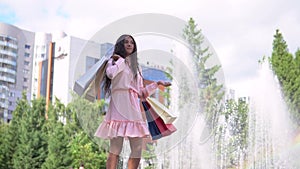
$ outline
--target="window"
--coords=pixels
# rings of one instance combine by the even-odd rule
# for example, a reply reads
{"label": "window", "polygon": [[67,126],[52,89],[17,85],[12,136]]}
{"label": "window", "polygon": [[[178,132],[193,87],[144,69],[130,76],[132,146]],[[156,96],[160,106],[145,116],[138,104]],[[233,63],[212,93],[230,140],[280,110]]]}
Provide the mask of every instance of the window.
{"label": "window", "polygon": [[30,57],[30,53],[25,53],[24,56],[26,57]]}
{"label": "window", "polygon": [[29,70],[25,69],[23,69],[23,73],[25,74],[29,74]]}
{"label": "window", "polygon": [[23,78],[23,81],[26,82],[28,81],[28,78]]}
{"label": "window", "polygon": [[29,61],[24,61],[24,65],[28,66],[30,63]]}
{"label": "window", "polygon": [[15,97],[15,93],[14,92],[10,92],[9,95],[11,97]]}
{"label": "window", "polygon": [[25,45],[25,49],[30,49],[30,45],[26,44]]}

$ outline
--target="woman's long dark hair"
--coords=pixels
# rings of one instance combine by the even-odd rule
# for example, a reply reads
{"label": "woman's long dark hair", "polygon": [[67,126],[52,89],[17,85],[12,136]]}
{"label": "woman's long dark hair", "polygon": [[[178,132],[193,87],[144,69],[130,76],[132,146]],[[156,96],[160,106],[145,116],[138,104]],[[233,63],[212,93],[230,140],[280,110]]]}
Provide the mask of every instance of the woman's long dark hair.
{"label": "woman's long dark hair", "polygon": [[[118,38],[114,48],[113,56],[115,54],[120,55],[124,60],[127,55],[126,52],[124,45],[125,41],[125,38],[129,36],[130,37],[132,38],[134,44],[134,48],[132,53],[128,56],[130,60],[130,64],[131,70],[134,76],[135,81],[137,78],[138,70],[137,53],[137,47],[136,43],[134,39],[131,35],[123,34],[125,35],[122,35]],[[110,79],[106,76],[105,75],[104,80],[103,89],[105,96],[109,96],[111,93],[111,79]]]}

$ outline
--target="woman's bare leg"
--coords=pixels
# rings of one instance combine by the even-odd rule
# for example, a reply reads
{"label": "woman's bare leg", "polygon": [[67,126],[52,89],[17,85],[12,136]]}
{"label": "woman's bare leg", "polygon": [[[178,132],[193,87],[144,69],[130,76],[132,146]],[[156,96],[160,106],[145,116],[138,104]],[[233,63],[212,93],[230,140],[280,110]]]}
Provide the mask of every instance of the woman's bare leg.
{"label": "woman's bare leg", "polygon": [[141,138],[136,137],[134,138],[129,138],[130,145],[131,151],[130,157],[128,161],[128,169],[137,169],[139,165],[141,157],[142,151],[142,147],[143,139]]}
{"label": "woman's bare leg", "polygon": [[116,169],[118,162],[120,152],[121,153],[123,145],[123,137],[116,137],[118,138],[114,138],[110,140],[110,148],[109,153],[106,164],[106,169]]}

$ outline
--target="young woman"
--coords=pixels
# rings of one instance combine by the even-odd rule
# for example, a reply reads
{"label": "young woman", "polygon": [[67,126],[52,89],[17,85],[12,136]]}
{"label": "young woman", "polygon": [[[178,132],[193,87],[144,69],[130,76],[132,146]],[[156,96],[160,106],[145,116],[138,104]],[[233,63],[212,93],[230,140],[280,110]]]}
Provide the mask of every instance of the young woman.
{"label": "young woman", "polygon": [[122,149],[124,138],[129,140],[131,150],[130,157],[128,161],[128,169],[137,169],[139,165],[142,151],[142,138],[149,137],[149,133],[146,122],[143,117],[139,102],[139,98],[143,98],[147,97],[157,89],[158,85],[168,86],[172,83],[162,81],[154,82],[146,86],[143,85],[143,79],[141,74],[141,70],[138,64],[137,57],[137,47],[134,38],[130,35],[121,35],[118,39],[115,45],[113,56],[108,60],[106,71],[106,78],[104,81],[104,91],[106,96],[109,95],[110,97],[109,107],[103,122],[99,126],[95,134],[95,136],[105,139],[110,139],[110,144],[109,153],[106,165],[106,169],[115,169],[117,165],[118,159]]}

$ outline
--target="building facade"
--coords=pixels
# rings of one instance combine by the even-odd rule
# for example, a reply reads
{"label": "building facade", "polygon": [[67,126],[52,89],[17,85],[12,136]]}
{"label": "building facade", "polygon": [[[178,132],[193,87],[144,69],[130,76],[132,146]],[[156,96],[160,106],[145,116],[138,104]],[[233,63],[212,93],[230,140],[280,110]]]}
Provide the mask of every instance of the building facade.
{"label": "building facade", "polygon": [[75,80],[79,77],[94,64],[98,61],[100,57],[108,51],[113,49],[113,44],[109,43],[100,44],[95,42],[85,40],[70,36],[62,32],[53,33],[33,32],[23,30],[10,24],[0,23],[0,109],[0,118],[9,123],[12,118],[12,113],[16,107],[17,101],[21,98],[24,93],[29,101],[39,97],[45,97],[48,104],[57,97],[61,102],[67,104],[72,100],[71,93]]}
{"label": "building facade", "polygon": [[69,103],[72,99],[72,91],[76,80],[82,75],[99,60],[101,56],[103,56],[107,51],[113,47],[113,44],[108,43],[102,44],[97,43],[92,41],[89,41],[74,37],[70,36],[67,36],[54,42],[56,44],[52,46],[54,50],[51,57],[53,58],[53,73],[52,98],[49,100],[53,100],[57,97],[61,102],[65,104]]}
{"label": "building facade", "polygon": [[34,48],[33,50],[34,43],[35,33],[17,28],[15,26],[3,23],[0,23],[0,81],[0,88],[1,92],[0,97],[0,114],[1,118],[5,121],[9,121],[12,117],[12,111],[15,109],[17,100],[22,97],[22,91],[30,100],[31,83],[32,67],[32,63]]}
{"label": "building facade", "polygon": [[[34,32],[27,31],[8,24],[0,23],[0,100],[0,116],[4,121],[9,122],[12,117],[12,113],[16,107],[17,102],[22,96],[23,92],[29,101],[36,98],[45,97],[47,105],[52,102],[57,98],[64,104],[68,104],[72,99],[72,93],[75,81],[97,62],[100,58],[108,53],[112,53],[114,45],[110,43],[105,43],[101,44],[97,42],[85,40],[68,35],[63,32],[52,33]],[[152,81],[157,81],[156,76],[161,80],[166,80],[165,74],[158,69],[145,65],[143,68],[143,73],[148,84]],[[159,95],[158,91],[153,95],[163,103],[167,101]],[[96,98],[104,98],[100,90]],[[159,89],[163,91],[165,89]]]}
{"label": "building facade", "polygon": [[35,37],[34,42],[35,40],[32,68],[32,73],[31,80],[32,78],[31,89],[31,98],[34,99],[41,96],[45,96],[45,88],[41,87],[44,82],[46,82],[45,79],[46,81],[44,74],[46,73],[47,69],[48,58],[49,48],[49,42],[50,44],[52,40],[52,36],[53,35],[45,33],[39,32],[35,34]]}

